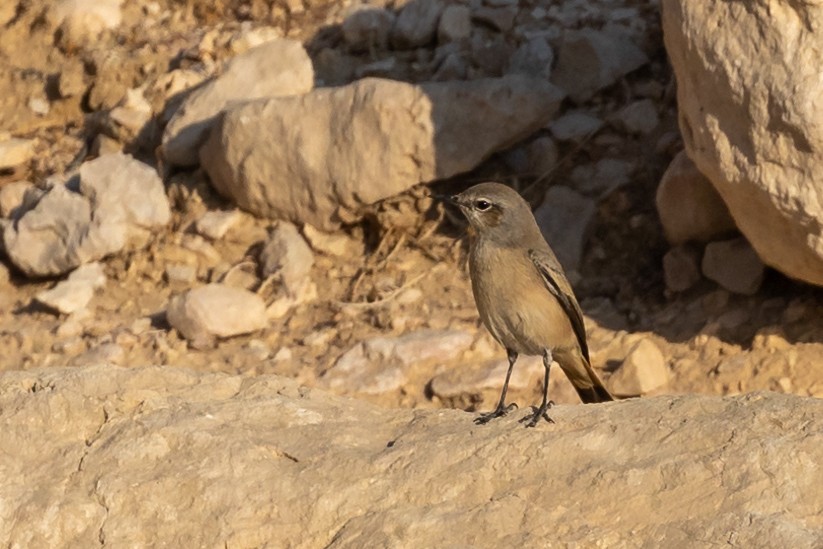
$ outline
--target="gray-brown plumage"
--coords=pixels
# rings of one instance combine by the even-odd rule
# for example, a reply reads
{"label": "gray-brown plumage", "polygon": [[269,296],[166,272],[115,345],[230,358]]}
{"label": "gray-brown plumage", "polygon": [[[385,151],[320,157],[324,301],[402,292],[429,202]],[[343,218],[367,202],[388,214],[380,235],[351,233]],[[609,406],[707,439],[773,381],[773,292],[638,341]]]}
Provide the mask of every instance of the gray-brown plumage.
{"label": "gray-brown plumage", "polygon": [[471,227],[469,262],[473,293],[481,319],[491,333],[507,350],[509,366],[500,399],[495,411],[480,416],[476,421],[481,424],[506,414],[514,405],[506,406],[505,401],[509,380],[518,354],[542,355],[545,372],[542,402],[533,415],[526,418],[532,427],[543,417],[551,422],[546,410],[552,405],[548,398],[549,371],[552,360],[556,360],[575,388],[584,403],[593,403],[614,400],[591,367],[582,312],[561,266],[540,231],[527,202],[513,189],[497,183],[481,183],[451,198],[467,218]]}

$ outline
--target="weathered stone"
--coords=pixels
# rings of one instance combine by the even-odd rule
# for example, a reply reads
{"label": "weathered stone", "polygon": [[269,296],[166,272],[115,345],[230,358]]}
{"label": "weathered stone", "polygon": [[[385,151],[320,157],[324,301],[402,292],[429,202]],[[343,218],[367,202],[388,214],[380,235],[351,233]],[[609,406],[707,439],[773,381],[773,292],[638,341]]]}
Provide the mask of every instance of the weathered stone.
{"label": "weathered stone", "polygon": [[553,249],[563,267],[568,271],[577,271],[581,261],[591,224],[596,212],[596,205],[594,201],[566,187],[560,186],[553,186],[546,193],[543,204],[536,209],[534,214],[544,236]]}
{"label": "weathered stone", "polygon": [[656,206],[667,240],[675,246],[690,241],[707,242],[735,230],[735,224],[726,205],[711,183],[697,168],[685,152],[681,151],[672,161],[662,178],[656,193]]}
{"label": "weathered stone", "polygon": [[631,134],[642,134],[646,135],[651,133],[658,127],[660,120],[655,103],[650,99],[644,99],[633,102],[616,113],[612,119],[615,124],[620,128]]}
{"label": "weathered stone", "polygon": [[393,13],[384,9],[364,7],[351,13],[343,22],[341,26],[344,40],[349,48],[354,52],[363,51],[385,50],[388,45],[389,34],[395,22],[395,17]]}
{"label": "weathered stone", "polygon": [[763,261],[793,278],[823,286],[823,187],[818,183],[823,166],[823,120],[820,116],[821,97],[820,68],[823,64],[819,26],[823,16],[823,5],[817,2],[800,4],[787,0],[766,0],[741,4],[736,2],[664,0],[661,4],[665,44],[676,76],[680,127],[688,154],[718,190],[736,223]]}
{"label": "weathered stone", "polygon": [[98,39],[104,31],[114,29],[120,26],[122,19],[121,6],[124,0],[59,0],[49,12],[52,24],[60,29],[61,42],[64,47],[69,48],[88,44]]}
{"label": "weathered stone", "polygon": [[523,43],[514,53],[510,58],[507,73],[522,73],[537,77],[548,79],[550,78],[552,65],[554,58],[554,53],[547,39],[543,36],[536,36]]}
{"label": "weathered stone", "polygon": [[37,294],[36,301],[62,314],[70,314],[85,309],[97,289],[101,288],[105,285],[107,280],[102,267],[99,263],[95,262],[80,266],[69,275],[67,280],[60,282],[52,288]]}
{"label": "weathered stone", "polygon": [[187,166],[197,164],[199,147],[206,138],[218,114],[232,103],[279,96],[285,96],[305,93],[312,89],[314,76],[311,61],[300,42],[285,39],[267,42],[231,59],[220,75],[199,88],[188,97],[166,127],[163,137],[162,148],[164,159],[171,164]]}
{"label": "weathered stone", "polygon": [[502,7],[481,7],[472,11],[472,19],[489,26],[498,31],[505,33],[512,29],[517,12],[516,6],[504,6]]}
{"label": "weathered stone", "polygon": [[0,185],[0,217],[5,218],[10,218],[14,217],[16,213],[23,203],[25,194],[35,186],[30,181],[17,181]]}
{"label": "weathered stone", "polygon": [[[445,400],[458,399],[463,396],[478,394],[489,389],[499,389],[508,369],[508,361],[504,359],[494,359],[470,365],[466,364],[455,367],[431,379],[430,386],[433,395]],[[541,356],[524,356],[518,359],[516,366],[512,373],[508,388],[513,391],[526,389],[543,376],[544,370]]]}
{"label": "weathered stone", "polygon": [[440,18],[437,31],[438,39],[440,43],[456,42],[468,39],[471,34],[471,12],[469,7],[457,4],[446,6]]}
{"label": "weathered stone", "polygon": [[[697,395],[664,396],[602,405],[556,405],[551,414],[556,423],[526,430],[517,421],[527,413],[524,409],[480,428],[472,424],[473,415],[461,411],[386,409],[299,386],[283,377],[213,374],[172,367],[130,368],[99,366],[4,372],[0,378],[0,416],[5,444],[0,490],[6,497],[0,536],[10,547],[89,547],[102,545],[155,547],[186,546],[357,547],[489,547],[577,545],[689,547],[697,540],[731,539],[742,547],[818,548],[821,534],[823,438],[816,426],[823,422],[823,401],[767,392],[727,398]],[[170,510],[186,509],[185,520]]]}
{"label": "weathered stone", "polygon": [[314,261],[314,256],[310,248],[293,224],[286,222],[279,222],[271,232],[260,253],[261,272],[263,277],[277,275],[289,294],[295,294],[304,284],[309,277]]}
{"label": "weathered stone", "polygon": [[613,158],[604,158],[593,164],[585,164],[575,167],[570,175],[570,179],[574,184],[574,188],[582,193],[600,198],[606,197],[614,191],[630,182],[635,166],[632,162]]}
{"label": "weathered stone", "polygon": [[216,338],[225,338],[253,332],[264,328],[267,322],[264,303],[258,295],[248,291],[220,284],[208,284],[172,298],[167,309],[167,317],[170,324],[195,347],[206,347],[212,344]]}
{"label": "weathered stone", "polygon": [[669,382],[670,372],[660,348],[650,339],[644,338],[639,341],[631,348],[622,364],[608,380],[609,389],[615,396],[639,396],[664,386]]}
{"label": "weathered stone", "polygon": [[445,7],[444,3],[440,0],[411,0],[403,6],[398,16],[391,34],[392,44],[398,49],[410,49],[428,44],[433,41],[440,17]]}
{"label": "weathered stone", "polygon": [[764,273],[764,265],[758,255],[745,238],[734,239],[709,243],[706,247],[702,262],[702,271],[706,277],[716,282],[729,291],[740,294],[749,295],[755,294],[762,284]]}
{"label": "weathered stone", "polygon": [[673,292],[682,292],[688,290],[701,280],[699,257],[697,250],[684,246],[676,246],[668,251],[663,258],[663,262],[664,278],[667,289]]}
{"label": "weathered stone", "polygon": [[411,371],[415,366],[436,361],[440,363],[447,363],[456,359],[472,345],[474,336],[466,332],[452,331],[421,330],[397,337],[377,337],[359,343],[340,356],[332,368],[327,371],[319,381],[321,386],[337,392],[361,393],[374,395],[398,390],[405,384]]}
{"label": "weathered stone", "polygon": [[648,59],[645,53],[623,36],[595,30],[590,28],[577,30],[566,30],[559,48],[557,65],[552,74],[552,82],[564,90],[578,104],[586,101],[600,90],[612,84],[622,77],[647,63]]}
{"label": "weathered stone", "polygon": [[361,255],[363,247],[361,243],[356,242],[351,238],[343,234],[327,233],[320,231],[309,224],[305,224],[302,228],[302,233],[305,238],[311,247],[316,251],[327,255],[340,257]]}
{"label": "weathered stone", "polygon": [[549,126],[553,136],[560,141],[581,141],[598,131],[604,124],[602,120],[588,113],[580,111],[570,111],[557,118]]}
{"label": "weathered stone", "polygon": [[240,217],[240,213],[235,209],[223,211],[208,211],[197,220],[195,226],[198,233],[213,240],[221,240],[229,230],[236,224]]}
{"label": "weathered stone", "polygon": [[303,96],[271,99],[246,104],[225,112],[200,154],[202,162],[217,190],[248,211],[263,216],[311,224],[323,230],[333,230],[344,220],[357,220],[364,206],[397,194],[417,184],[449,177],[469,170],[496,151],[518,142],[546,123],[559,106],[561,96],[551,84],[518,75],[497,79],[483,79],[465,82],[429,83],[419,86],[389,80],[365,79],[345,87],[318,89]]}
{"label": "weathered stone", "polygon": [[111,154],[80,165],[78,193],[68,188],[75,185],[74,178],[67,185],[59,184],[22,207],[23,211],[15,224],[4,232],[3,236],[8,256],[16,266],[30,276],[47,276],[65,273],[84,263],[102,258],[126,248],[145,244],[154,228],[167,224],[171,214],[161,179],[153,169],[127,155]]}
{"label": "weathered stone", "polygon": [[13,138],[0,136],[0,170],[4,170],[18,167],[27,163],[34,157],[34,140],[28,139]]}

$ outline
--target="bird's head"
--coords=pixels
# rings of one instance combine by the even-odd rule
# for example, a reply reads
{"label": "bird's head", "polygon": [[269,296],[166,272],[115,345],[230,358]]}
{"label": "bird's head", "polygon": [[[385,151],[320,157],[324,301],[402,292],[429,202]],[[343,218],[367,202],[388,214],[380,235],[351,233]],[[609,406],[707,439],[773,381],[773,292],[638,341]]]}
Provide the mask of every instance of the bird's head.
{"label": "bird's head", "polygon": [[450,201],[459,207],[478,237],[494,240],[501,244],[516,245],[524,239],[540,234],[529,205],[514,189],[498,183],[489,182],[479,184],[451,197]]}

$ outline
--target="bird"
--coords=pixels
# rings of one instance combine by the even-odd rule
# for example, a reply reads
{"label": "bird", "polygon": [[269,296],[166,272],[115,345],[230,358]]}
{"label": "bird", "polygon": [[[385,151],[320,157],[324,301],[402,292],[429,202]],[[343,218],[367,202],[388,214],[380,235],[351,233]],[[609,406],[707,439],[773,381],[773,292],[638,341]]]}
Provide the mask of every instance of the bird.
{"label": "bird", "polygon": [[548,397],[550,366],[556,360],[584,403],[596,403],[614,400],[591,366],[582,311],[561,265],[540,230],[527,201],[513,189],[500,183],[485,181],[449,198],[449,202],[457,206],[469,222],[469,268],[473,296],[482,322],[497,342],[507,350],[508,368],[499,401],[495,409],[476,418],[474,423],[483,424],[506,415],[518,406],[513,403],[506,406],[506,394],[513,369],[519,355],[541,355],[544,369],[542,403],[523,419],[527,427],[535,427],[541,418],[553,423],[547,411],[553,404]]}

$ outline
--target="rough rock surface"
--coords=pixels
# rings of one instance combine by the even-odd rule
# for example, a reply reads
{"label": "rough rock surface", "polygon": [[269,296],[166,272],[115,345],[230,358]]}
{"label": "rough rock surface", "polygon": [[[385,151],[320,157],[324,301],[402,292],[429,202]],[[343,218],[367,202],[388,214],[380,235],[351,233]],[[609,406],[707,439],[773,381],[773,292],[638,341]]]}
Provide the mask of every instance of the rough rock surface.
{"label": "rough rock surface", "polygon": [[680,126],[688,153],[724,199],[737,224],[764,262],[792,277],[823,286],[823,189],[818,182],[823,165],[823,119],[819,115],[823,92],[819,73],[823,60],[819,27],[823,18],[823,6],[818,2],[797,2],[786,0],[747,2],[665,0],[661,3],[665,43],[676,75]]}
{"label": "rough rock surface", "polygon": [[117,153],[100,157],[81,166],[76,192],[68,187],[75,187],[74,178],[66,184],[56,185],[34,202],[3,235],[8,256],[17,267],[30,276],[47,276],[65,273],[84,263],[100,259],[132,245],[144,243],[154,228],[167,224],[171,215],[168,199],[165,194],[163,184],[155,170],[129,156]]}
{"label": "rough rock surface", "polygon": [[743,238],[737,238],[728,240],[713,242],[706,246],[702,262],[702,272],[708,278],[715,281],[728,290],[739,294],[750,295],[755,294],[762,284],[764,273],[764,265],[751,245]]}
{"label": "rough rock surface", "polygon": [[515,74],[504,78],[461,82],[429,83],[418,86],[395,81],[367,78],[344,87],[319,89],[302,96],[267,99],[250,103],[226,111],[201,151],[201,160],[217,190],[246,210],[258,215],[311,224],[321,229],[334,229],[343,220],[355,220],[361,207],[400,193],[419,183],[442,179],[470,170],[494,152],[510,146],[547,123],[559,105],[563,93],[549,83]]}
{"label": "rough rock surface", "polygon": [[311,61],[300,42],[284,39],[267,42],[231,59],[227,64],[222,74],[199,88],[190,95],[166,127],[163,138],[163,155],[165,160],[174,165],[195,165],[198,160],[198,148],[202,143],[213,124],[216,116],[232,102],[252,100],[262,98],[306,93],[313,87],[314,74]]}
{"label": "rough rock surface", "polygon": [[681,151],[672,161],[661,179],[655,197],[657,210],[667,239],[673,245],[683,244],[689,241],[707,242],[735,230],[735,224],[726,205],[711,183],[698,169],[685,152]]}
{"label": "rough rock surface", "polygon": [[557,185],[550,188],[546,193],[543,204],[536,209],[534,213],[536,219],[546,240],[552,247],[558,259],[566,270],[576,271],[579,267],[596,209],[596,205],[594,201],[564,186]]}
{"label": "rough rock surface", "polygon": [[823,533],[823,468],[823,401],[764,392],[735,397],[671,396],[595,405],[556,406],[551,413],[556,422],[525,430],[518,422],[524,411],[479,428],[464,411],[389,410],[303,388],[284,378],[269,376],[250,378],[159,367],[137,369],[97,366],[9,372],[0,376],[0,417],[5,443],[0,468],[0,537],[13,547],[74,546],[189,546],[392,547],[472,546],[476,547],[549,546],[560,543],[582,546],[693,546],[696,540],[731,540],[739,546],[815,548]]}

